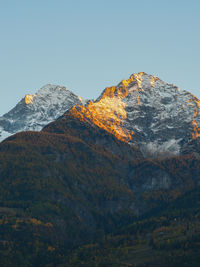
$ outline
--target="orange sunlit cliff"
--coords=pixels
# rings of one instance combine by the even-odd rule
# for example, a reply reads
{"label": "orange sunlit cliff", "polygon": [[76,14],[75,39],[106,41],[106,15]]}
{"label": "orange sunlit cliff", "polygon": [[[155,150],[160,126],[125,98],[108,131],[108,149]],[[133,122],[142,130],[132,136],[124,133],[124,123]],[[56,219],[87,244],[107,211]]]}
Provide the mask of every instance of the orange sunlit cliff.
{"label": "orange sunlit cliff", "polygon": [[28,104],[32,104],[33,102],[33,98],[35,97],[29,94],[28,93],[25,97],[25,102],[28,106]]}
{"label": "orange sunlit cliff", "polygon": [[131,81],[127,80],[126,82],[125,80],[121,82],[126,85],[120,87],[109,87],[105,89],[102,95],[100,100],[96,102],[92,102],[90,101],[87,107],[81,105],[77,105],[73,108],[71,110],[72,115],[82,120],[88,119],[96,125],[115,135],[117,139],[127,142],[131,140],[134,133],[127,130],[123,126],[124,122],[127,117],[126,109],[126,104],[121,100],[128,95],[128,91],[126,87]]}
{"label": "orange sunlit cliff", "polygon": [[199,137],[200,137],[200,128],[197,123],[196,121],[196,117],[199,113],[200,105],[200,100],[194,96],[192,94],[193,98],[191,98],[191,102],[192,100],[195,105],[195,108],[193,113],[193,117],[192,124],[194,127],[194,132],[192,132],[192,139],[194,140]]}
{"label": "orange sunlit cliff", "polygon": [[139,92],[142,91],[142,77],[145,73],[141,72],[137,74],[133,74],[130,78],[126,80],[122,80],[118,86],[107,87],[102,94],[99,101],[93,102],[90,101],[87,107],[80,105],[78,105],[71,109],[72,115],[79,118],[83,120],[88,119],[92,122],[99,127],[104,129],[110,133],[114,134],[117,139],[127,142],[131,141],[133,137],[134,133],[133,131],[128,131],[125,126],[125,122],[127,118],[127,114],[126,109],[127,104],[122,100],[129,95],[130,92],[128,88],[129,85],[134,82],[136,86],[134,89],[136,93],[135,95],[136,99],[136,105],[140,105],[140,99]]}
{"label": "orange sunlit cliff", "polygon": [[[133,93],[135,100],[132,104],[133,105],[139,106],[143,104],[143,91],[151,87],[155,87],[155,90],[158,90],[158,86],[159,78],[155,76],[151,76],[148,86],[144,86],[147,78],[145,73],[141,72],[140,73],[131,75],[129,79],[120,81],[122,82],[117,86],[107,87],[103,92],[101,96],[98,100],[94,102],[90,101],[87,106],[79,105],[74,106],[70,111],[73,116],[78,118],[82,120],[88,120],[96,125],[101,128],[114,135],[118,139],[127,142],[133,140],[134,133],[134,125],[131,125],[131,127],[127,127],[127,101],[124,99]],[[190,107],[193,114],[191,117],[191,126],[192,124],[191,136],[193,140],[200,137],[200,125],[198,125],[198,121],[197,116],[199,116],[200,105],[200,101],[194,96],[190,93],[190,97],[182,106],[181,104],[183,110],[186,105]],[[181,89],[175,87],[178,91]],[[133,130],[129,130],[132,128]]]}

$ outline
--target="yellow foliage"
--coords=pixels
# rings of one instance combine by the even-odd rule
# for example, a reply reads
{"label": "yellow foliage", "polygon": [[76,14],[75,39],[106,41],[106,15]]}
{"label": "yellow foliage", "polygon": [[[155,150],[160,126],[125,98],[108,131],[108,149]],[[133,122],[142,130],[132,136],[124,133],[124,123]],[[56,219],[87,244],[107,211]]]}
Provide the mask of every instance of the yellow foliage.
{"label": "yellow foliage", "polygon": [[30,218],[30,222],[36,225],[41,225],[43,223],[41,221],[36,219],[37,218]]}
{"label": "yellow foliage", "polygon": [[53,227],[53,224],[49,222],[48,222],[44,224],[44,226],[49,227]]}
{"label": "yellow foliage", "polygon": [[56,249],[54,247],[50,246],[48,246],[48,251],[52,252]]}

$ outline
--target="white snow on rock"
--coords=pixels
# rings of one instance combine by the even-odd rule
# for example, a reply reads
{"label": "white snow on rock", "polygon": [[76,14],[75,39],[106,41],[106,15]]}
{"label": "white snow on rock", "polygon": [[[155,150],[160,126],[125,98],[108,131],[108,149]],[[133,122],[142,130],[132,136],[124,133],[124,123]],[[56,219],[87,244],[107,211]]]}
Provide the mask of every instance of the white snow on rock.
{"label": "white snow on rock", "polygon": [[[93,105],[98,107],[101,102],[106,103],[108,107],[112,108],[113,102],[119,102],[122,109],[118,116],[117,111],[114,111],[113,121],[117,121],[117,125],[120,126],[118,133],[116,127],[115,130],[119,136],[121,134],[133,137],[128,142],[140,147],[144,155],[148,156],[153,153],[156,157],[159,153],[165,155],[179,154],[182,146],[193,139],[200,137],[200,102],[198,98],[186,91],[181,91],[178,87],[173,84],[169,84],[161,80],[157,77],[141,72],[137,74],[132,74],[128,80],[122,80],[117,86],[113,86],[105,89],[99,98],[95,101]],[[105,121],[106,125],[106,116],[102,113],[101,121]]]}
{"label": "white snow on rock", "polygon": [[0,117],[0,141],[4,140],[8,136],[21,131],[34,130],[40,130],[46,125],[51,122],[55,120],[69,109],[76,104],[83,104],[84,100],[73,93],[65,87],[56,85],[49,84],[39,89],[34,95],[27,94],[12,110]]}

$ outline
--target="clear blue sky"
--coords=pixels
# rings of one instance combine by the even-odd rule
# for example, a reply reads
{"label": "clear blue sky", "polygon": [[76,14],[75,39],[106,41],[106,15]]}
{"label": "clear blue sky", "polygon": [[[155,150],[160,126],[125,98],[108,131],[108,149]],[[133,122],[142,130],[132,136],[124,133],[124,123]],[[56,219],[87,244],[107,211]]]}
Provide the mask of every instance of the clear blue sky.
{"label": "clear blue sky", "polygon": [[158,76],[166,82],[173,83],[183,89],[187,89],[200,97],[200,0],[194,0],[136,0],[56,0],[0,0],[0,116],[11,108],[27,93],[34,93],[45,84],[50,83],[63,85],[85,98],[96,98],[105,87],[117,84],[122,78],[127,78],[133,73],[143,71]]}

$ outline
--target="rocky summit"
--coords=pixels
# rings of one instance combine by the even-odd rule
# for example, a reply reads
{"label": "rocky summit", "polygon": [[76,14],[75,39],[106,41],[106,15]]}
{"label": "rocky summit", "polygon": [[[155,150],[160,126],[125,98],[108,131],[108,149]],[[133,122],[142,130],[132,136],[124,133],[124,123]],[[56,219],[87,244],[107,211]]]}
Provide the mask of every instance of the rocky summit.
{"label": "rocky summit", "polygon": [[27,94],[11,111],[0,117],[0,141],[13,134],[22,131],[36,130],[37,131],[42,129],[46,125],[60,116],[65,112],[76,104],[82,104],[84,100],[73,93],[65,87],[56,85],[49,84],[39,89],[34,95]]}
{"label": "rocky summit", "polygon": [[128,80],[122,80],[117,86],[107,87],[96,101],[91,101],[85,106],[81,105],[77,105],[69,111],[78,117],[87,119],[92,123],[115,135],[119,139],[134,145],[139,146],[144,155],[150,157],[177,155],[182,153],[182,149],[190,142],[200,137],[200,115],[199,111],[200,107],[200,102],[198,98],[186,91],[182,91],[175,85],[166,83],[157,77],[141,72],[137,74],[132,74]]}

